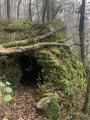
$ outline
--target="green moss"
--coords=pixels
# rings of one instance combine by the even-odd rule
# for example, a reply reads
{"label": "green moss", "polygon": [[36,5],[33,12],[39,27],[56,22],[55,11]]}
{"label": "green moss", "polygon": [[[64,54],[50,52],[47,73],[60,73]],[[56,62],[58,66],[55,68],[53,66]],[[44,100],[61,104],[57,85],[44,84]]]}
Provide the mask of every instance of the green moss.
{"label": "green moss", "polygon": [[35,50],[40,48],[40,44],[38,43],[39,44],[35,44],[34,47]]}
{"label": "green moss", "polygon": [[72,50],[72,49],[69,48],[68,53],[74,55],[74,54]]}
{"label": "green moss", "polygon": [[60,66],[60,71],[62,72],[66,72],[67,70],[64,66]]}
{"label": "green moss", "polygon": [[62,53],[65,52],[65,48],[64,47],[60,47],[60,50]]}
{"label": "green moss", "polygon": [[73,67],[76,69],[77,69],[80,68],[78,69],[83,68],[83,63],[77,60],[76,59],[73,63]]}
{"label": "green moss", "polygon": [[60,64],[57,60],[46,60],[38,59],[38,63],[39,65],[44,67],[45,68],[57,68],[61,65]]}
{"label": "green moss", "polygon": [[5,35],[5,31],[0,31],[0,39],[3,39]]}
{"label": "green moss", "polygon": [[64,78],[61,80],[57,78],[52,78],[51,81],[59,87],[61,91],[65,91],[64,92],[68,90],[69,88],[69,81],[68,80]]}
{"label": "green moss", "polygon": [[5,48],[13,47],[18,46],[24,46],[29,44],[30,43],[26,40],[21,40],[23,41],[16,41],[7,43],[3,45]]}
{"label": "green moss", "polygon": [[57,41],[58,42],[63,43],[71,38],[63,38]]}
{"label": "green moss", "polygon": [[58,94],[56,93],[46,93],[42,94],[42,97],[51,97],[53,100],[58,101],[59,97],[60,98]]}
{"label": "green moss", "polygon": [[66,38],[67,37],[67,33],[66,30],[61,30],[61,31],[56,33],[56,36],[57,40],[61,39],[61,40]]}
{"label": "green moss", "polygon": [[55,75],[57,75],[57,76],[61,81],[63,78],[67,78],[64,76],[68,74],[67,70],[64,66],[60,66],[59,69],[56,70]]}
{"label": "green moss", "polygon": [[69,74],[70,73],[74,73],[74,75],[77,71],[73,68],[72,63],[69,58],[68,60],[67,58],[67,60],[65,60],[65,62],[68,67]]}
{"label": "green moss", "polygon": [[60,51],[58,48],[54,48],[52,51],[54,54],[59,55],[60,55],[61,52]]}
{"label": "green moss", "polygon": [[65,77],[66,79],[71,80],[71,75],[67,73],[66,72]]}
{"label": "green moss", "polygon": [[55,94],[53,93],[45,93],[41,96],[46,97],[51,97]]}
{"label": "green moss", "polygon": [[23,50],[25,48],[23,47],[19,47],[19,49]]}
{"label": "green moss", "polygon": [[24,30],[28,30],[32,28],[33,23],[27,20],[16,20],[14,21],[8,26],[8,30],[13,31]]}
{"label": "green moss", "polygon": [[80,90],[81,91],[85,91],[86,89],[85,90],[86,86],[85,81],[83,78],[77,78],[77,81],[78,87]]}
{"label": "green moss", "polygon": [[48,29],[51,29],[52,26],[55,30],[56,29],[59,27],[64,27],[64,26],[63,22],[59,19],[55,20],[52,20],[52,21],[48,23]]}
{"label": "green moss", "polygon": [[54,56],[48,51],[42,50],[40,50],[36,52],[36,57],[40,59],[44,59],[42,60],[47,59],[53,60],[54,58]]}
{"label": "green moss", "polygon": [[37,29],[44,26],[43,25],[43,24],[38,23],[34,23],[32,26],[33,28]]}
{"label": "green moss", "polygon": [[[66,30],[62,30],[60,31],[59,31],[55,33],[55,37],[51,37],[50,40],[51,41],[59,41],[57,40],[63,39],[67,37],[67,33]],[[50,31],[52,26],[55,30],[56,29],[60,27],[64,27],[64,25],[62,21],[58,19],[59,20],[54,20],[48,23],[48,28]],[[61,41],[62,41],[63,40],[61,40]]]}
{"label": "green moss", "polygon": [[60,108],[59,104],[55,101],[52,100],[48,106],[46,107],[45,112],[45,117],[49,118],[47,119],[50,120],[59,120],[60,112]]}

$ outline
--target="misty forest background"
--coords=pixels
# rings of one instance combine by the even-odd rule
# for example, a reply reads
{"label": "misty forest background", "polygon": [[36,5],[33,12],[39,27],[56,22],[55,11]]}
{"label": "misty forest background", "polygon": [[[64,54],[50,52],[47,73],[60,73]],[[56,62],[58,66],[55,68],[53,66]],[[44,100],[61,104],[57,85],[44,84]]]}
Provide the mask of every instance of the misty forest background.
{"label": "misty forest background", "polygon": [[[73,47],[72,48],[79,59],[81,58],[80,53],[80,47],[81,41],[80,34],[83,34],[81,33],[80,32],[80,24],[83,24],[82,27],[84,34],[84,51],[83,51],[85,55],[84,57],[87,64],[89,61],[89,43],[90,45],[89,39],[90,35],[89,30],[90,21],[89,12],[90,7],[89,7],[90,2],[87,0],[66,0],[46,0],[47,1],[39,0],[0,0],[0,18],[6,20],[25,19],[36,22],[42,23],[46,22],[45,23],[53,19],[61,19],[67,27],[68,35],[71,39],[67,42],[72,45],[73,43]],[[80,22],[81,20],[84,21],[84,24]],[[81,17],[82,15],[82,19]],[[83,4],[85,5],[82,5]]]}

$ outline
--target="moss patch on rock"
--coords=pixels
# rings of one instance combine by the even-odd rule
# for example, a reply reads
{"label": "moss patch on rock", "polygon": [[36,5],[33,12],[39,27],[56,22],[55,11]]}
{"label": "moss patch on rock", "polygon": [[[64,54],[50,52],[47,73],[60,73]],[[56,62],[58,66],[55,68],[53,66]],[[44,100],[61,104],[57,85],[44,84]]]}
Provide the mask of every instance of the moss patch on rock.
{"label": "moss patch on rock", "polygon": [[[5,27],[5,29],[2,30],[3,33],[5,32],[5,34],[3,34],[3,37],[2,40],[3,38],[2,43],[4,40],[4,44],[6,41],[6,43],[10,41],[10,42],[13,41],[18,41],[28,39],[30,39],[37,36],[43,35],[49,32],[51,32],[51,27],[52,25],[53,29],[56,29],[60,27],[60,28],[64,27],[64,25],[61,20],[57,19],[59,20],[54,20],[44,25],[43,24],[35,23],[31,22],[27,20],[16,20],[9,23],[6,25],[5,23],[5,26],[3,26],[3,28]],[[66,29],[64,30],[59,31],[54,34],[52,35],[54,36],[49,37],[49,40],[48,38],[42,41],[54,42],[58,41],[59,42],[65,42],[67,39],[68,41]]]}
{"label": "moss patch on rock", "polygon": [[55,101],[51,100],[50,104],[45,108],[45,115],[44,113],[45,117],[46,117],[50,120],[59,120],[60,112],[60,108],[59,104]]}
{"label": "moss patch on rock", "polygon": [[12,31],[16,31],[27,30],[31,29],[31,28],[33,24],[33,23],[27,20],[16,20],[14,21],[8,26],[8,30]]}
{"label": "moss patch on rock", "polygon": [[45,97],[40,100],[37,104],[37,108],[41,113],[44,117],[48,118],[48,120],[59,120],[60,114],[60,107],[58,103],[55,99],[55,96],[53,99],[53,97],[50,93],[51,97]]}
{"label": "moss patch on rock", "polygon": [[60,98],[58,94],[56,93],[51,93],[53,92],[49,93],[44,93],[43,92],[42,97],[50,97],[57,102],[58,102],[58,101]]}
{"label": "moss patch on rock", "polygon": [[60,55],[60,50],[57,48],[55,48],[51,51],[57,55]]}
{"label": "moss patch on rock", "polygon": [[[58,40],[62,42],[65,42],[65,37],[66,39],[67,35],[66,29],[61,31],[60,31],[55,34],[55,36],[50,38],[50,41],[57,41]],[[57,20],[51,21],[48,25],[48,29],[51,30],[51,26],[53,29],[57,29],[59,27],[64,27],[64,26],[63,22],[59,19]]]}

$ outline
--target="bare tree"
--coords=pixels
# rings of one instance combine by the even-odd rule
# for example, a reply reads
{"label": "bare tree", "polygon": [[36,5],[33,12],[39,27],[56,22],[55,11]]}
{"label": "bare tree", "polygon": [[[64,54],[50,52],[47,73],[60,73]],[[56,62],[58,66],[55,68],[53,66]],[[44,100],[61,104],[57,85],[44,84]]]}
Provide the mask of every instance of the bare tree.
{"label": "bare tree", "polygon": [[50,21],[50,0],[47,0],[47,21]]}
{"label": "bare tree", "polygon": [[82,0],[82,4],[80,8],[80,18],[79,29],[79,33],[81,48],[80,46],[81,52],[81,60],[85,66],[85,53],[84,42],[85,44],[84,39],[84,27],[85,13],[85,0]]}
{"label": "bare tree", "polygon": [[18,2],[17,11],[17,19],[19,19],[19,13],[20,5],[22,1],[23,0],[19,0]]}
{"label": "bare tree", "polygon": [[52,18],[53,19],[55,18],[55,14],[54,16],[55,12],[55,2],[56,1],[52,0],[51,5]]}
{"label": "bare tree", "polygon": [[42,18],[42,22],[45,23],[45,17],[47,11],[47,21],[51,20],[50,19],[50,7],[49,0],[43,0],[43,7]]}
{"label": "bare tree", "polygon": [[7,19],[10,20],[10,0],[7,0]]}
{"label": "bare tree", "polygon": [[29,0],[29,13],[30,21],[32,21],[32,8],[31,7],[32,3],[31,2],[33,1]]}

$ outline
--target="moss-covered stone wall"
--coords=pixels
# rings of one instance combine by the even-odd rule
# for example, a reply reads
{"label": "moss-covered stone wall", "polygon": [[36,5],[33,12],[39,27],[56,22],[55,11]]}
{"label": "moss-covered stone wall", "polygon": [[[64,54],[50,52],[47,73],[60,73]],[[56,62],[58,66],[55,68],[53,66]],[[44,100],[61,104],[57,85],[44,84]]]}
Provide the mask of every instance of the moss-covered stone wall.
{"label": "moss-covered stone wall", "polygon": [[[32,53],[24,53],[27,54],[29,56],[33,56],[37,59],[38,65],[42,66],[42,72],[44,80],[44,83],[51,82],[58,86],[59,88],[59,89],[65,92],[70,90],[72,87],[73,91],[77,88],[78,91],[85,91],[85,82],[86,78],[85,70],[82,63],[81,62],[77,60],[76,56],[74,55],[73,54],[69,47],[49,47],[51,48],[47,49],[46,48],[42,50],[33,51],[33,55]],[[1,61],[4,61],[4,68],[5,66],[3,73],[4,71],[7,76],[8,77],[14,78],[14,80],[18,81],[20,80],[20,76],[22,76],[22,72],[20,67],[19,58],[22,54],[17,54],[19,55],[11,55],[7,57],[3,57],[2,56]],[[3,63],[1,63],[2,64],[3,66]]]}
{"label": "moss-covered stone wall", "polygon": [[[34,47],[34,49],[30,52],[20,53],[12,55],[4,56],[5,57],[0,57],[1,70],[1,74],[5,74],[9,81],[13,83],[20,81],[20,80],[22,76],[22,69],[21,71],[19,60],[20,56],[25,55],[31,57],[33,56],[37,61],[38,65],[42,67],[42,74],[45,87],[46,86],[48,86],[49,90],[47,91],[51,92],[55,92],[56,89],[63,92],[64,94],[68,94],[72,96],[75,96],[76,94],[85,92],[86,88],[86,82],[85,84],[86,79],[86,75],[84,66],[83,65],[76,57],[68,45],[57,45],[60,43],[65,42],[66,39],[67,41],[67,34],[66,29],[59,31],[54,34],[52,33],[53,35],[36,43],[32,43],[27,44],[27,40],[26,42],[25,40],[20,42],[20,39],[15,39],[13,41],[17,40],[17,41],[12,43],[4,44],[6,48],[8,47],[17,46],[18,40],[19,40],[20,43],[18,47],[20,47],[22,50],[26,45],[33,45]],[[24,34],[28,36],[27,37],[28,39],[36,36],[43,35],[51,31],[51,28],[56,29],[59,27],[64,27],[64,25],[60,20],[54,21],[52,21],[46,24],[45,25],[36,23],[32,23],[26,20],[16,20],[7,26],[5,30],[6,30],[7,33],[11,34],[16,32],[20,33],[20,37],[21,35],[21,34],[24,30]],[[41,45],[47,42],[49,43],[53,42],[53,45],[51,45],[45,46],[40,48],[40,44]],[[48,92],[43,89],[40,89],[40,92],[43,93]],[[19,35],[18,33],[18,38],[20,38]],[[55,89],[50,89],[50,88],[54,88]],[[56,105],[56,101],[54,104]],[[53,100],[51,103],[52,104]]]}
{"label": "moss-covered stone wall", "polygon": [[[37,59],[39,65],[43,67],[42,72],[43,75],[45,80],[44,81],[44,82],[49,81],[47,82],[52,82],[58,86],[60,90],[64,91],[70,91],[70,87],[71,88],[73,89],[77,87],[78,90],[84,91],[85,89],[85,71],[82,63],[79,61],[77,59],[70,48],[66,45],[67,46],[57,46],[59,45],[51,46],[53,45],[46,47],[48,48],[41,48],[41,50],[36,50],[38,49],[40,44],[37,44],[41,41],[38,41],[38,43],[34,44],[34,50],[32,53],[34,54],[28,53],[24,53],[30,56],[34,55],[33,56]],[[30,21],[24,20],[15,20],[6,27],[5,31],[10,33],[8,34],[19,31],[20,32],[25,31],[23,32],[27,31],[29,35],[29,38],[32,38],[32,36],[30,36],[33,30],[35,32],[34,37],[37,35],[42,34],[42,35],[50,31],[51,31],[51,26],[53,29],[57,29],[59,27],[64,27],[64,25],[60,20],[52,21],[45,25],[37,23],[31,23]],[[20,67],[18,60],[18,58],[23,54],[18,54],[14,55],[11,55],[6,57],[2,57],[5,61],[5,67],[4,71],[9,74],[10,72],[10,76],[14,77],[18,76],[20,76],[21,72]],[[41,42],[41,44],[46,42],[47,41],[49,43],[53,41],[53,44],[56,43],[58,44],[59,41],[59,43],[68,38],[67,37],[66,29],[64,30],[62,30],[55,33],[54,36],[47,38]],[[23,47],[21,46],[27,45],[25,40],[20,42],[22,43],[18,45],[23,49]],[[16,45],[17,47],[17,42],[12,42],[12,45]],[[11,47],[12,47],[10,42],[9,44],[6,44],[6,46]],[[20,71],[20,74],[16,72]],[[19,77],[17,77],[18,80]]]}

